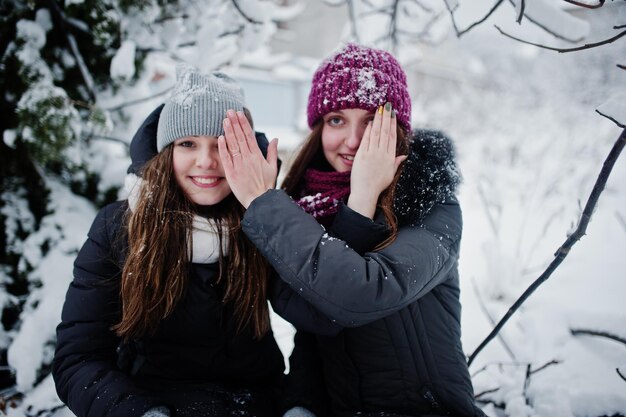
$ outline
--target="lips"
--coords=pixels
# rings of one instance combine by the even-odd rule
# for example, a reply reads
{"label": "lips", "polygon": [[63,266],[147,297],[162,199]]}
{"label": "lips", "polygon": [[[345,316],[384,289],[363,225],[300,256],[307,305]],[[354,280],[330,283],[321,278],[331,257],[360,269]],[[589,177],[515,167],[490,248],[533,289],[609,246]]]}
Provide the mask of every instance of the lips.
{"label": "lips", "polygon": [[224,177],[218,177],[210,176],[212,177],[202,176],[193,176],[189,177],[194,184],[199,187],[204,188],[211,188],[215,187],[220,184]]}

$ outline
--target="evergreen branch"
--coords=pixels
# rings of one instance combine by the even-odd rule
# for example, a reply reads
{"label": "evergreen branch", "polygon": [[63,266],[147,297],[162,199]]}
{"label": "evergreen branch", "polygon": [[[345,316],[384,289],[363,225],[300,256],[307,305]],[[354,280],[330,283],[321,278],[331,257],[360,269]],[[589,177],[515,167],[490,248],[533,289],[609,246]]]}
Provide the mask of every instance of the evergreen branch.
{"label": "evergreen branch", "polygon": [[611,43],[620,38],[626,35],[626,30],[622,31],[617,35],[611,38],[598,42],[586,44],[578,47],[570,48],[560,48],[552,47],[528,41],[522,39],[506,33],[498,25],[494,25],[497,30],[503,35],[512,39],[520,42],[526,44],[532,45],[537,47],[554,51],[561,53],[573,52],[593,48]]}
{"label": "evergreen branch", "polygon": [[91,134],[87,136],[92,139],[99,139],[121,144],[127,148],[131,147],[129,143],[123,140],[118,138],[100,135],[95,135]]}
{"label": "evergreen branch", "polygon": [[626,345],[626,339],[608,332],[586,329],[570,329],[570,333],[575,336],[578,335],[586,335],[602,337],[610,339],[621,343]]}
{"label": "evergreen branch", "polygon": [[577,228],[565,241],[562,246],[558,248],[555,254],[555,258],[541,276],[534,281],[515,302],[488,336],[485,338],[468,359],[468,367],[486,345],[497,335],[504,325],[526,300],[541,284],[547,280],[563,261],[570,251],[574,244],[584,236],[592,214],[600,196],[605,187],[612,170],[619,156],[626,145],[626,129],[624,129],[616,141],[604,162],[592,191],[588,199]]}

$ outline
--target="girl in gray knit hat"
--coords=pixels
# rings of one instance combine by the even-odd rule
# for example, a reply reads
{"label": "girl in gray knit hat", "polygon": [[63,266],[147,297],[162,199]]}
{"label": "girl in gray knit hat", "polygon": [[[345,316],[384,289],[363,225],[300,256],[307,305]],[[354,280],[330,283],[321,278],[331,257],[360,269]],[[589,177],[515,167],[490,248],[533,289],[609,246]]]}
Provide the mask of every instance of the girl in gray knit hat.
{"label": "girl in gray knit hat", "polygon": [[[228,108],[239,113],[245,109],[242,90],[232,79],[220,73],[202,74],[190,67],[178,67],[175,89],[161,111],[150,115],[134,139],[157,145],[153,155],[139,170],[141,177],[128,199],[104,207],[98,214],[75,262],[74,279],[69,288],[57,334],[57,343],[53,372],[58,395],[78,417],[251,416],[274,416],[274,399],[284,371],[283,358],[270,329],[266,292],[269,266],[240,229],[244,208],[232,194],[218,152],[218,136],[223,134],[222,122]],[[268,166],[276,166],[276,142],[268,147]],[[132,144],[131,152],[140,148]]]}

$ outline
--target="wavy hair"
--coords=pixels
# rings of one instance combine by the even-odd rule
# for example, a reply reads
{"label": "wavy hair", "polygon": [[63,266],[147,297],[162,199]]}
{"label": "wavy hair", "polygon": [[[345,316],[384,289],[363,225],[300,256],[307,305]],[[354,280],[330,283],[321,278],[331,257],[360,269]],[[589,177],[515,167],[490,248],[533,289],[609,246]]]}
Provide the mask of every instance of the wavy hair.
{"label": "wavy hair", "polygon": [[[219,271],[218,282],[225,282],[225,291],[221,302],[233,305],[239,332],[251,326],[256,338],[261,338],[270,329],[269,312],[266,299],[267,283],[269,275],[268,264],[242,231],[240,224],[244,209],[232,193],[217,205],[206,207],[198,207],[189,200],[177,183],[173,173],[173,145],[171,144],[146,163],[142,171],[142,179],[136,208],[127,211],[125,222],[127,229],[128,251],[122,270],[120,294],[122,308],[121,321],[111,328],[126,341],[153,334],[161,321],[171,314],[184,295],[187,288],[192,257],[191,248],[192,228],[194,215],[201,215],[214,221],[219,240]],[[228,236],[228,260],[223,253],[223,236]]]}

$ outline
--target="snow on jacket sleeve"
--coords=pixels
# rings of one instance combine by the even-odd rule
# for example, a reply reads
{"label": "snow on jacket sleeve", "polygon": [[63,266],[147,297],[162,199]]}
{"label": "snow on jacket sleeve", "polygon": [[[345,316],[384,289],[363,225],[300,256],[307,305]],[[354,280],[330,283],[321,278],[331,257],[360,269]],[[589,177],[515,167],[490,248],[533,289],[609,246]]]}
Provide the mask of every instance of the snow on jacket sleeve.
{"label": "snow on jacket sleeve", "polygon": [[436,205],[424,219],[421,226],[402,226],[394,242],[382,250],[361,254],[353,249],[343,240],[332,237],[313,218],[294,203],[282,190],[269,190],[252,202],[242,220],[243,230],[288,285],[321,312],[343,326],[359,326],[384,317],[408,305],[448,278],[450,272],[457,264],[462,225],[460,208],[455,201]]}
{"label": "snow on jacket sleeve", "polygon": [[127,375],[116,367],[116,349],[120,340],[109,328],[119,320],[119,268],[115,261],[117,253],[113,254],[112,248],[111,221],[114,216],[121,216],[121,203],[114,203],[99,212],[90,229],[87,240],[81,249],[74,263],[74,278],[68,290],[62,313],[62,321],[57,328],[57,342],[53,368],[53,374],[58,395],[78,417],[117,417],[140,416],[151,407],[162,404],[137,388]]}

